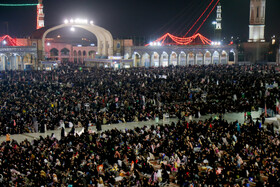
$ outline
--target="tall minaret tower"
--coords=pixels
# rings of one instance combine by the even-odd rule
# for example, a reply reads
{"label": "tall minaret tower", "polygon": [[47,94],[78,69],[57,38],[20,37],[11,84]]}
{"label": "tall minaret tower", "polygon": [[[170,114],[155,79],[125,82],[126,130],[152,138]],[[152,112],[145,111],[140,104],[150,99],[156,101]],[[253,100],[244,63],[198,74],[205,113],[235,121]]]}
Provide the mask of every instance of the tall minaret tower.
{"label": "tall minaret tower", "polygon": [[217,7],[217,15],[216,19],[215,34],[215,38],[218,42],[219,41],[221,40],[222,28],[222,22],[221,24],[222,18],[222,8],[220,2],[219,3]]}
{"label": "tall minaret tower", "polygon": [[265,24],[265,16],[266,4],[266,0],[251,0],[250,5],[250,17],[249,34],[249,38],[248,42],[265,42],[264,34]]}
{"label": "tall minaret tower", "polygon": [[44,27],[44,18],[43,7],[43,3],[42,1],[44,0],[38,0],[37,11],[37,29],[39,29],[43,27]]}

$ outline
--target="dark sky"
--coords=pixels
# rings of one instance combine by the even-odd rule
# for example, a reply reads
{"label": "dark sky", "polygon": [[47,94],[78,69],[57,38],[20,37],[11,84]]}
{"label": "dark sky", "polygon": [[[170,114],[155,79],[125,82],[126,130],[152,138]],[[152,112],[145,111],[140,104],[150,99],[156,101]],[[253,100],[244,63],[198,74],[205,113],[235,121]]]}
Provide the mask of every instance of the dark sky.
{"label": "dark sky", "polygon": [[[82,17],[94,20],[95,24],[103,27],[109,30],[115,38],[120,37],[139,36],[156,37],[168,32],[179,35],[183,35],[199,16],[203,11],[211,0],[44,0],[45,26],[62,24],[65,18],[74,17]],[[0,7],[0,36],[7,33],[5,22],[8,22],[10,35],[20,37],[30,35],[35,30],[36,24],[36,7]],[[249,0],[222,0],[223,18],[223,35],[227,37],[234,36],[238,36],[246,41],[248,37],[249,7]],[[267,0],[266,33],[266,39],[273,35],[280,35],[280,26],[279,22],[280,14],[280,0]],[[204,35],[210,39],[213,35],[213,25],[211,24],[215,17],[216,12],[213,12],[200,31]],[[38,0],[0,0],[0,3],[36,3]]]}

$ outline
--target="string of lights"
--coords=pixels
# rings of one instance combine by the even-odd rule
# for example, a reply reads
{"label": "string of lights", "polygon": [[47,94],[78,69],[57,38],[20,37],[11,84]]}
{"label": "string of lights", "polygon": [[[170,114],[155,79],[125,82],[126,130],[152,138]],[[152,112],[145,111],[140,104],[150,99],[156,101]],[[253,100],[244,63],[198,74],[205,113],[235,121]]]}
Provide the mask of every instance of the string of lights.
{"label": "string of lights", "polygon": [[[216,0],[212,0],[200,16],[188,31],[183,37],[181,37],[175,36],[169,33],[167,33],[156,40],[144,46],[153,46],[172,45],[186,45],[195,44],[199,43],[205,45],[212,45],[213,42],[209,39],[205,37],[199,33],[198,32],[203,25],[209,17],[220,1],[221,0],[217,0],[216,2],[210,11],[200,25],[196,30],[193,36],[187,37],[186,38],[187,35],[193,28],[203,16],[210,7],[214,2]],[[172,40],[170,43],[170,39]]]}
{"label": "string of lights", "polygon": [[0,6],[11,7],[16,7],[29,6],[36,6],[39,4],[0,4]]}
{"label": "string of lights", "polygon": [[198,33],[190,37],[188,37],[184,38],[175,36],[169,33],[167,33],[153,42],[150,43],[144,46],[154,46],[171,45],[185,45],[196,44],[211,45],[212,41],[209,39]]}
{"label": "string of lights", "polygon": [[208,14],[201,24],[195,32],[194,34],[196,34],[200,29],[208,18],[211,14],[218,4],[220,0],[217,0],[216,4],[214,6]]}
{"label": "string of lights", "polygon": [[202,17],[212,4],[214,1],[215,0],[212,0],[201,15],[200,16],[192,26],[187,32],[184,36],[185,38],[188,34],[193,28]]}
{"label": "string of lights", "polygon": [[0,37],[0,42],[6,41],[5,42],[7,47],[8,46],[25,46],[23,44],[16,40],[18,39],[14,38],[13,38],[8,35],[3,35],[5,36]]}

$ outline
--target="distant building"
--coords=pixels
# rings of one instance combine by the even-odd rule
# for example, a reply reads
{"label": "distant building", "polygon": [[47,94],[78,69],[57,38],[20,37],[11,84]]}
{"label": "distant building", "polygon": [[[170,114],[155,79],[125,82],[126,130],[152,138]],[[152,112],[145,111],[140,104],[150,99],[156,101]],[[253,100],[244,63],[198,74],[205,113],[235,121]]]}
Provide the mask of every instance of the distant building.
{"label": "distant building", "polygon": [[250,5],[250,18],[249,23],[250,21],[249,28],[249,38],[248,42],[265,42],[265,24],[266,6],[266,0],[251,0]]}
{"label": "distant building", "polygon": [[250,62],[253,63],[265,63],[268,61],[267,54],[268,54],[269,42],[265,42],[265,26],[266,4],[266,0],[251,0],[250,5],[250,9],[249,30],[249,37],[248,42],[246,42],[241,45],[244,50],[244,56],[245,60]]}
{"label": "distant building", "polygon": [[215,41],[221,41],[222,37],[222,7],[220,2],[217,7],[217,13],[215,25]]}
{"label": "distant building", "polygon": [[37,53],[37,43],[32,40],[23,38],[22,39],[18,38],[13,38],[7,35],[0,37],[1,46],[0,47],[0,71],[7,70],[24,70],[26,65],[36,66],[35,65],[36,63],[38,58]]}

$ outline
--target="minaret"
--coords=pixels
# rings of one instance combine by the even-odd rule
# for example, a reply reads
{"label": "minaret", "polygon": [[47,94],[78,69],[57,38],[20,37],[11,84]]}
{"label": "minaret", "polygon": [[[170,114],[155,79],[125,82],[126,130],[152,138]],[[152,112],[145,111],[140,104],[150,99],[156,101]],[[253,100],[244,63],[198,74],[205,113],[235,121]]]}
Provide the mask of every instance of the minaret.
{"label": "minaret", "polygon": [[43,5],[42,1],[44,0],[38,0],[37,11],[37,29],[39,29],[43,27],[44,27],[44,16],[43,9]]}
{"label": "minaret", "polygon": [[265,42],[264,34],[265,24],[265,18],[266,4],[266,0],[251,0],[250,5],[250,17],[249,34],[249,38],[248,42]]}
{"label": "minaret", "polygon": [[217,15],[216,19],[215,34],[215,38],[218,42],[219,41],[221,40],[222,28],[222,22],[221,24],[222,18],[222,8],[220,2],[219,3],[217,7]]}

